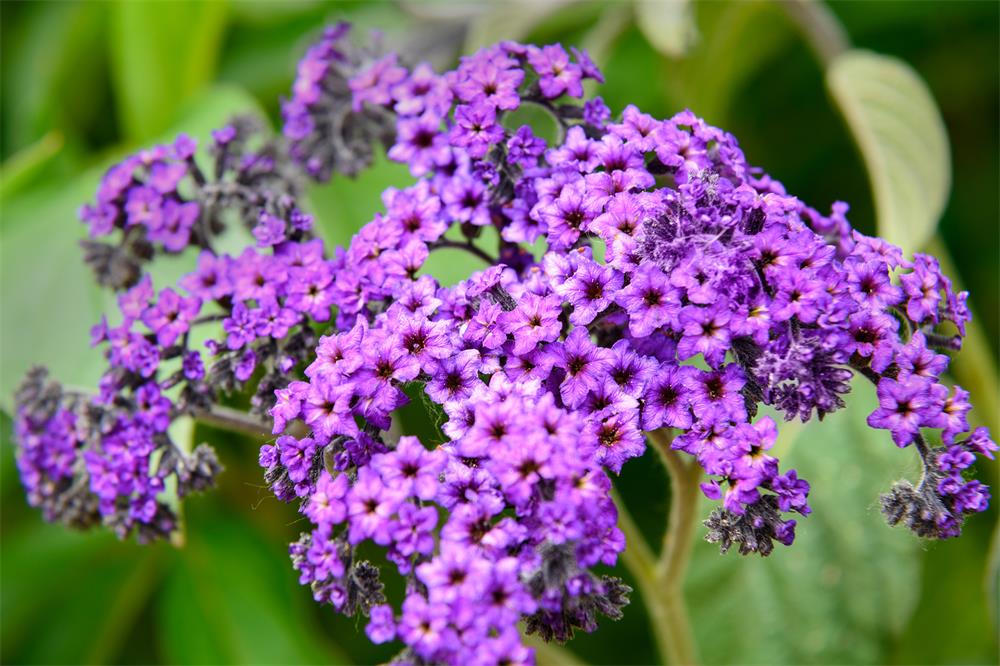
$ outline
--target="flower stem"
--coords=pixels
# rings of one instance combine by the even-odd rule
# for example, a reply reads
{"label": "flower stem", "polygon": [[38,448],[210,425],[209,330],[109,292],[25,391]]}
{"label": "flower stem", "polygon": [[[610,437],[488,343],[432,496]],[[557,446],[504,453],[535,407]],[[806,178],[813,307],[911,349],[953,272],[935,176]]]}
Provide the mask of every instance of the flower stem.
{"label": "flower stem", "polygon": [[236,431],[256,437],[272,437],[271,428],[264,422],[244,412],[219,405],[214,405],[209,409],[195,411],[194,418],[199,421],[219,428]]}
{"label": "flower stem", "polygon": [[697,519],[698,485],[701,469],[695,460],[685,462],[678,453],[669,447],[673,437],[667,429],[649,433],[671,478],[671,501],[668,522],[659,559],[656,563],[653,575],[655,593],[647,601],[662,656],[666,663],[674,665],[688,665],[697,663],[696,651],[683,593],[683,582],[690,557]]}
{"label": "flower stem", "polygon": [[471,242],[463,243],[447,239],[440,239],[433,245],[431,249],[444,248],[459,249],[467,251],[480,259],[490,266],[495,264],[499,261],[492,257],[480,248]]}

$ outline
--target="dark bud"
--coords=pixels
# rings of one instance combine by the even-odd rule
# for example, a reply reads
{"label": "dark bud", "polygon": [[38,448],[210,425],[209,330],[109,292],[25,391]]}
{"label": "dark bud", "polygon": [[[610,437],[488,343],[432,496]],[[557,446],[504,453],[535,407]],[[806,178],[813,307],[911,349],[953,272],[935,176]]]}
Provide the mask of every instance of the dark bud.
{"label": "dark bud", "polygon": [[83,260],[94,272],[98,284],[117,290],[127,289],[136,284],[141,276],[142,266],[140,260],[123,247],[117,247],[90,240],[86,240],[79,242],[83,247]]}
{"label": "dark bud", "polygon": [[360,611],[367,616],[371,607],[377,605],[385,603],[384,585],[380,582],[380,569],[368,561],[361,561],[354,564],[347,575],[347,597],[343,611],[348,617]]}
{"label": "dark bud", "polygon": [[513,296],[500,285],[494,285],[488,292],[492,297],[496,303],[498,303],[504,311],[509,312],[517,308],[517,303]]}
{"label": "dark bud", "polygon": [[426,661],[414,652],[412,648],[407,647],[396,655],[393,658],[388,664],[390,666],[431,666],[431,662]]}
{"label": "dark bud", "polygon": [[768,556],[773,550],[775,540],[787,545],[791,543],[794,533],[794,521],[783,521],[780,516],[776,498],[772,495],[766,495],[754,504],[747,506],[744,514],[740,515],[724,509],[715,509],[704,524],[708,529],[705,539],[712,543],[719,543],[721,553],[726,554],[735,542],[739,545],[739,552],[743,555],[757,553],[764,557]]}
{"label": "dark bud", "polygon": [[78,477],[73,484],[65,491],[46,498],[42,506],[43,514],[48,521],[61,523],[69,527],[82,530],[89,529],[99,524],[102,518],[99,509],[99,501],[96,495],[89,491],[86,477]]}
{"label": "dark bud", "polygon": [[178,495],[182,497],[192,492],[202,492],[213,487],[217,476],[223,469],[214,449],[207,444],[203,443],[196,447],[190,456],[177,466],[178,490]]}
{"label": "dark bud", "polygon": [[48,369],[42,366],[35,366],[30,369],[22,380],[15,394],[15,401],[21,413],[27,415],[33,422],[40,423],[48,422],[62,404],[62,388],[56,381],[48,381]]}
{"label": "dark bud", "polygon": [[526,618],[526,632],[530,634],[537,633],[543,640],[564,643],[572,638],[576,629],[589,633],[598,627],[598,616],[603,615],[613,620],[622,618],[622,609],[628,602],[628,595],[632,590],[619,579],[607,576],[599,579],[590,572],[579,567],[575,557],[572,544],[548,545],[541,549],[542,565],[527,582],[528,589],[535,598],[545,598],[550,600],[561,593],[561,604],[559,610],[551,610],[552,606],[548,605]]}
{"label": "dark bud", "polygon": [[881,496],[881,510],[889,525],[894,526],[902,523],[916,535],[923,538],[942,539],[956,535],[956,517],[947,509],[933,490],[938,480],[928,478],[915,489],[908,481],[903,480],[896,483],[889,492]]}

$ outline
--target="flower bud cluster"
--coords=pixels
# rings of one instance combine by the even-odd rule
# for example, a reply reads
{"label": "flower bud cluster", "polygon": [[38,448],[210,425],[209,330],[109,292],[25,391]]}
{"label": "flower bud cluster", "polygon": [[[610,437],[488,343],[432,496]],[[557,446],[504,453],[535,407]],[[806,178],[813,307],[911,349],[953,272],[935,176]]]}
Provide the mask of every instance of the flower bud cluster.
{"label": "flower bud cluster", "polygon": [[[267,432],[260,419],[274,403],[274,389],[287,384],[286,374],[304,361],[316,342],[310,324],[330,320],[332,264],[325,259],[322,241],[310,238],[312,219],[297,208],[291,195],[297,186],[276,158],[277,144],[262,139],[250,121],[239,120],[215,133],[209,152],[216,168],[210,181],[197,164],[194,141],[182,136],[175,143],[130,156],[110,169],[98,189],[96,205],[83,207],[94,238],[118,233],[119,246],[93,241],[87,246],[88,258],[100,246],[112,262],[98,267],[98,280],[118,289],[119,320],[111,324],[105,317],[92,330],[92,344],[102,346],[109,365],[96,396],[70,390],[48,380],[44,370],[31,371],[17,394],[18,463],[30,503],[42,507],[45,518],[83,527],[104,521],[123,537],[135,530],[141,540],[167,536],[178,526],[170,498],[210,487],[221,468],[212,449],[204,443],[190,452],[170,435],[169,426],[184,415],[212,420],[222,395],[255,386],[251,401],[256,418],[244,419],[260,433]],[[202,247],[196,270],[182,277],[176,286],[156,289],[149,273],[136,275],[155,248],[174,254],[190,246]],[[239,220],[257,242],[237,256],[215,252],[213,242],[224,229],[223,218]],[[178,208],[191,212],[191,224],[163,236],[166,221]],[[151,251],[142,258],[129,253],[140,243]]]}
{"label": "flower bud cluster", "polygon": [[[363,65],[374,61],[374,55],[345,41],[351,27],[346,23],[340,23],[325,30],[320,40],[311,47],[299,64],[291,98],[282,101],[281,109],[284,134],[289,141],[288,152],[291,159],[315,180],[326,181],[335,173],[355,175],[372,163],[376,141],[391,144],[395,124],[391,115],[376,107],[364,107],[353,102],[351,80]],[[381,60],[377,66],[367,70],[369,76],[389,81],[402,70],[395,66],[396,55],[392,54]]]}
{"label": "flower bud cluster", "polygon": [[[182,134],[171,145],[160,145],[130,156],[109,169],[99,185],[95,203],[84,205],[80,211],[80,219],[87,224],[91,240],[83,241],[87,263],[92,267],[99,283],[116,290],[131,287],[141,279],[143,266],[157,251],[177,255],[190,245],[211,249],[212,241],[225,230],[227,219],[235,216],[253,227],[257,211],[271,201],[295,194],[295,183],[281,145],[274,141],[262,140],[258,121],[251,118],[238,118],[229,125],[213,132],[207,163],[198,163],[196,140]],[[109,236],[114,242],[101,241]]]}

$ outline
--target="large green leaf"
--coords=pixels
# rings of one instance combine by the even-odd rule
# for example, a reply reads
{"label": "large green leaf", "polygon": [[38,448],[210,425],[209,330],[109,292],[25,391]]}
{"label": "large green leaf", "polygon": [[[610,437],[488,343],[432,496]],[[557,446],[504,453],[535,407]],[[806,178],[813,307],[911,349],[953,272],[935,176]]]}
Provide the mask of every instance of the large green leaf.
{"label": "large green leaf", "polygon": [[26,370],[34,364],[46,364],[63,381],[70,384],[95,385],[104,361],[98,352],[89,350],[89,329],[99,318],[103,303],[102,294],[96,287],[89,269],[85,266],[78,242],[84,235],[83,225],[76,221],[76,209],[92,196],[99,174],[91,173],[77,180],[35,190],[4,205],[4,219],[0,231],[0,309],[3,329],[0,338],[0,404],[9,411],[15,386]]}
{"label": "large green leaf", "polygon": [[265,664],[348,663],[335,645],[325,640],[304,606],[312,602],[307,589],[297,585],[294,572],[281,546],[262,538],[252,523],[228,515],[198,512],[199,506],[189,506],[189,531],[186,545],[178,551],[158,607],[158,625],[166,660],[170,663],[205,664],[248,663]]}
{"label": "large green leaf", "polygon": [[142,553],[135,545],[117,544],[109,533],[82,535],[57,526],[40,524],[40,519],[33,513],[34,523],[6,534],[3,541],[3,573],[0,600],[3,640],[3,663],[85,663],[108,661],[118,649],[159,580],[160,551]]}
{"label": "large green leaf", "polygon": [[4,98],[3,154],[24,148],[54,130],[61,131],[71,142],[106,115],[107,23],[108,3],[29,3],[16,8],[4,7],[4,20],[11,23],[4,26],[3,42],[0,46]]}
{"label": "large green leaf", "polygon": [[567,6],[567,0],[538,0],[534,1],[512,0],[508,2],[481,5],[482,11],[469,24],[462,53],[470,53],[503,40],[523,40],[541,23]]}
{"label": "large green leaf", "polygon": [[[920,542],[905,530],[888,528],[878,509],[878,495],[903,475],[913,479],[915,452],[897,449],[885,434],[866,427],[865,417],[875,403],[873,387],[859,384],[852,395],[847,409],[804,428],[781,463],[794,468],[813,485],[810,500],[814,513],[798,522],[796,542],[789,549],[779,545],[769,558],[741,557],[734,551],[720,556],[717,545],[701,541],[696,545],[685,590],[704,663],[738,663],[750,664],[885,663],[887,643],[903,630],[920,593]],[[713,507],[705,500],[704,515]]]}
{"label": "large green leaf", "polygon": [[57,156],[64,146],[65,140],[61,132],[53,130],[36,142],[8,158],[0,167],[0,200],[8,199],[22,189],[29,183]]}
{"label": "large green leaf", "polygon": [[212,77],[221,43],[227,10],[226,2],[180,0],[172,2],[123,2],[113,5],[112,35],[113,53],[113,72],[118,107],[127,135],[136,140],[146,140],[165,130],[175,121],[177,111],[187,98],[200,90]]}
{"label": "large green leaf", "polygon": [[951,164],[948,137],[942,118],[929,89],[912,67],[898,58],[861,50],[850,50],[835,58],[829,65],[826,76],[828,89],[842,112],[864,158],[875,200],[879,234],[909,253],[922,248],[932,235],[948,199],[951,183]]}

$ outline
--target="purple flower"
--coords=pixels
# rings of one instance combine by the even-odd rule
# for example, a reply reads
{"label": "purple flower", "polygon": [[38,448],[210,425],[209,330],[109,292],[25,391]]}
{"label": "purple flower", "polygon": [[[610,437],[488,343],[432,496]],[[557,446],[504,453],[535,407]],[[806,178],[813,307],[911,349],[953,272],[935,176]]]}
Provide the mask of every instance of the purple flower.
{"label": "purple flower", "polygon": [[596,316],[607,308],[616,294],[621,288],[623,276],[612,268],[598,264],[592,261],[582,262],[573,276],[561,289],[561,295],[566,298],[573,308],[570,318],[571,323],[578,326],[584,326],[592,322]]}
{"label": "purple flower", "polygon": [[395,547],[399,554],[405,557],[409,557],[414,554],[429,555],[433,550],[435,542],[432,531],[437,522],[437,511],[431,506],[421,508],[409,502],[404,502],[399,508],[397,522],[392,534]]}
{"label": "purple flower", "polygon": [[349,80],[349,86],[353,96],[353,109],[358,112],[365,103],[378,106],[389,105],[392,101],[392,89],[406,77],[406,70],[397,65],[397,54],[391,53],[371,64],[372,65]]}
{"label": "purple flower", "polygon": [[389,453],[379,454],[372,458],[372,466],[381,476],[384,482],[396,492],[405,495],[411,495],[423,500],[433,500],[438,488],[438,478],[444,466],[444,459],[434,452],[426,450],[416,437],[403,436],[400,440],[395,450]]}
{"label": "purple flower", "polygon": [[425,386],[425,390],[430,397],[437,402],[442,404],[447,402],[465,400],[471,395],[476,384],[480,382],[478,375],[478,370],[480,363],[480,354],[475,350],[465,350],[453,356],[439,360],[430,371],[430,379]]}
{"label": "purple flower", "polygon": [[388,545],[391,541],[392,516],[403,499],[401,494],[385,485],[377,473],[369,467],[362,467],[359,471],[357,480],[348,492],[347,499],[347,509],[349,524],[349,540],[351,544],[356,544],[369,537],[379,545]]}
{"label": "purple flower", "polygon": [[874,428],[890,430],[894,442],[901,447],[905,447],[919,436],[921,426],[938,423],[943,405],[943,398],[935,387],[943,388],[921,377],[913,376],[900,381],[884,378],[880,380],[877,387],[879,406],[867,419],[868,425]]}
{"label": "purple flower", "polygon": [[253,230],[253,235],[257,239],[259,247],[266,247],[281,244],[286,238],[286,224],[284,220],[263,210],[261,210],[257,225]]}
{"label": "purple flower", "polygon": [[490,224],[491,217],[487,204],[486,189],[481,181],[465,176],[457,176],[450,180],[441,193],[441,198],[446,208],[446,212],[454,219],[461,222],[468,222],[477,226],[484,226]]}
{"label": "purple flower", "polygon": [[554,296],[541,296],[529,293],[522,297],[515,310],[505,314],[502,319],[503,330],[514,339],[512,352],[519,355],[528,352],[541,342],[550,342],[557,339],[562,328],[559,318],[560,311],[558,299]]}
{"label": "purple flower", "polygon": [[480,158],[484,156],[491,145],[499,142],[503,139],[504,133],[503,128],[496,123],[496,112],[493,106],[479,102],[474,104],[462,105],[456,108],[455,115],[455,124],[450,133],[450,141],[453,146],[465,148],[470,156],[474,158]]}
{"label": "purple flower", "polygon": [[546,142],[534,135],[530,127],[523,124],[511,137],[507,142],[508,160],[524,168],[535,166],[546,149]]}
{"label": "purple flower", "polygon": [[694,370],[689,368],[678,368],[662,367],[653,375],[645,391],[642,426],[644,430],[651,431],[664,426],[686,430],[691,427],[693,420],[690,393],[685,380],[688,372]]}
{"label": "purple flower", "polygon": [[696,418],[706,424],[729,420],[735,422],[744,421],[746,417],[745,404],[741,390],[746,383],[743,372],[737,364],[730,364],[719,370],[711,372],[696,371],[686,376],[684,386],[689,392],[692,409]]}
{"label": "purple flower", "polygon": [[452,85],[453,92],[462,102],[481,104],[505,110],[514,110],[520,105],[520,99],[517,90],[524,78],[524,73],[521,69],[501,67],[497,62],[483,59],[478,59],[461,68],[463,76],[460,81]]}
{"label": "purple flower", "polygon": [[568,407],[575,407],[581,404],[590,390],[596,389],[606,378],[611,365],[611,360],[608,350],[596,347],[591,341],[586,328],[574,328],[567,337],[563,345],[555,345],[556,365],[565,371],[566,377],[560,385],[560,395]]}
{"label": "purple flower", "polygon": [[157,343],[163,347],[169,347],[182,335],[188,331],[191,322],[199,313],[201,306],[201,300],[195,296],[184,298],[180,296],[172,289],[168,287],[161,291],[154,306],[150,307],[143,311],[142,320],[157,337]]}
{"label": "purple flower", "polygon": [[538,83],[544,96],[551,99],[566,94],[572,97],[579,97],[583,95],[582,81],[583,73],[579,65],[570,63],[568,55],[561,45],[551,45],[542,47],[528,47],[528,61],[539,76]]}
{"label": "purple flower", "polygon": [[599,128],[603,128],[611,117],[611,111],[601,97],[596,97],[586,101],[583,106],[583,116],[584,122]]}
{"label": "purple flower", "polygon": [[369,612],[370,620],[365,629],[366,634],[373,643],[378,644],[385,643],[394,639],[396,635],[396,627],[392,609],[389,605],[381,604],[371,608]]}
{"label": "purple flower", "polygon": [[616,302],[628,314],[630,334],[637,337],[644,337],[676,318],[680,309],[677,297],[666,276],[658,267],[646,265],[641,267],[633,274],[630,284],[616,294]]}
{"label": "purple flower", "polygon": [[679,321],[682,327],[682,336],[677,348],[680,359],[687,359],[697,354],[702,354],[709,365],[718,368],[723,362],[726,353],[730,347],[731,338],[729,329],[730,313],[722,303],[717,302],[706,307],[686,306],[680,310]]}
{"label": "purple flower", "polygon": [[346,474],[337,474],[334,478],[324,469],[317,480],[315,490],[304,507],[303,512],[314,523],[318,525],[334,525],[344,522],[347,516],[347,507],[345,499],[350,486]]}
{"label": "purple flower", "polygon": [[388,152],[388,158],[409,165],[411,174],[419,177],[438,167],[447,163],[451,156],[447,136],[440,132],[441,118],[432,112],[427,112],[420,116],[399,121],[396,144],[392,146]]}
{"label": "purple flower", "polygon": [[223,321],[223,328],[227,334],[226,344],[229,349],[236,350],[256,340],[256,323],[249,310],[243,302],[239,302],[233,308],[232,315]]}
{"label": "purple flower", "polygon": [[449,608],[441,603],[429,603],[422,595],[414,593],[408,596],[403,604],[403,612],[397,629],[399,636],[419,654],[426,659],[431,659],[442,646],[456,640],[453,631],[448,628]]}

